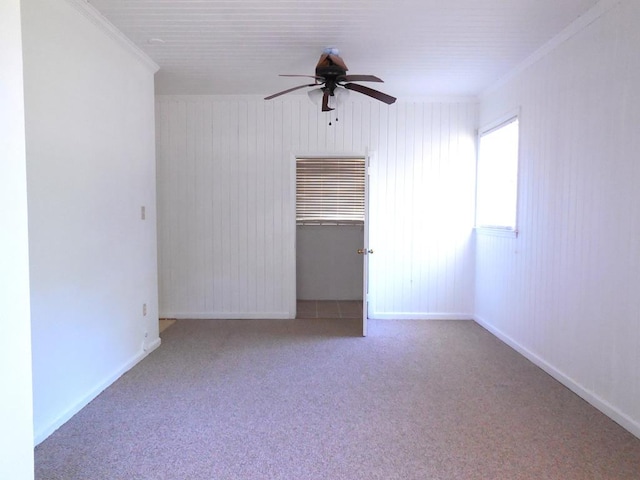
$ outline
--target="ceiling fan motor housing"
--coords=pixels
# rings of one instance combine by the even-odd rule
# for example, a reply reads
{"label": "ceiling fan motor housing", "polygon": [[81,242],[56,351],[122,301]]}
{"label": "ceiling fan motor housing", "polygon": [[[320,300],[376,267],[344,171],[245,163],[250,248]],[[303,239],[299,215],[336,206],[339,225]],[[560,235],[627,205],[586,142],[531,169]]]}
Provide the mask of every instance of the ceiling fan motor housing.
{"label": "ceiling fan motor housing", "polygon": [[323,77],[325,85],[322,89],[324,91],[328,91],[330,95],[333,95],[339,81],[341,77],[345,77],[348,69],[345,63],[339,56],[325,53],[320,58],[315,70],[316,77]]}
{"label": "ceiling fan motor housing", "polygon": [[328,78],[332,78],[335,80],[339,77],[346,76],[346,70],[341,67],[337,65],[333,64],[334,65],[322,66],[318,66],[316,69],[316,76]]}

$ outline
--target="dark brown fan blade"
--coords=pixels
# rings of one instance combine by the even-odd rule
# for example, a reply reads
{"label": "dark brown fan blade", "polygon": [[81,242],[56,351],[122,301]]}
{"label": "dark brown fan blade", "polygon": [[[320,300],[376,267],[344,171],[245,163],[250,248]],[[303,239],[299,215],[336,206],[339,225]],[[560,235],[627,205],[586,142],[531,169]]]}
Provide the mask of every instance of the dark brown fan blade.
{"label": "dark brown fan blade", "polygon": [[285,74],[281,74],[278,76],[285,77],[300,77],[311,78],[319,80],[324,80],[324,78],[319,76],[311,75],[305,75]]}
{"label": "dark brown fan blade", "polygon": [[304,84],[306,85],[302,85],[291,88],[277,93],[264,98],[265,100],[269,100],[284,94],[303,88],[317,86],[317,84]]}
{"label": "dark brown fan blade", "polygon": [[322,112],[331,111],[335,109],[329,107],[328,105],[329,95],[329,91],[327,90],[325,90],[323,95],[322,104]]}
{"label": "dark brown fan blade", "polygon": [[347,75],[343,77],[339,77],[338,81],[344,81],[348,82],[359,81],[378,82],[383,83],[383,80],[375,76],[371,75]]}
{"label": "dark brown fan blade", "polygon": [[344,85],[345,89],[353,90],[366,95],[390,105],[396,101],[396,98],[379,91],[361,85],[350,83]]}

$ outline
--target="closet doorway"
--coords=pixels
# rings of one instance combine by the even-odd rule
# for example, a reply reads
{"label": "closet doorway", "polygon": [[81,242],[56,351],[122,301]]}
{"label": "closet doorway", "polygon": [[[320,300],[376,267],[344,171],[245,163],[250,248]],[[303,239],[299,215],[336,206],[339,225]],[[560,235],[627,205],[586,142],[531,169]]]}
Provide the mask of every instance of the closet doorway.
{"label": "closet doorway", "polygon": [[363,334],[366,335],[366,323],[367,257],[369,253],[367,247],[367,196],[368,190],[367,157],[296,157],[296,272],[297,318],[363,318]]}

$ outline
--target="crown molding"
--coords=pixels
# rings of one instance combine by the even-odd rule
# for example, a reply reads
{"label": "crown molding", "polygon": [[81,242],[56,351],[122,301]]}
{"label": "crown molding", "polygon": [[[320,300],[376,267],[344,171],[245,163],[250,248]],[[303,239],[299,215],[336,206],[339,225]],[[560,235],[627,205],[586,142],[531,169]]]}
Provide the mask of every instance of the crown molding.
{"label": "crown molding", "polygon": [[[201,94],[179,93],[156,93],[155,96],[157,100],[175,100],[191,102],[210,101],[264,101],[264,95],[250,94]],[[471,104],[475,105],[479,103],[478,97],[470,95],[454,96],[455,95],[448,96],[422,96],[398,97],[397,102],[392,105],[417,103],[430,104]],[[270,102],[274,104],[281,103],[288,103],[300,101],[308,102],[306,94],[294,93],[286,97]],[[375,105],[376,101],[365,96],[357,96],[349,97],[345,102],[352,103],[366,104],[370,103]]]}
{"label": "crown molding", "polygon": [[622,2],[622,0],[601,0],[586,12],[580,16],[554,37],[533,53],[513,69],[479,94],[479,99],[483,98],[505,84],[556,49],[561,45],[588,27],[597,20]]}
{"label": "crown molding", "polygon": [[145,66],[154,73],[158,71],[160,67],[145,53],[107,19],[94,7],[89,4],[87,0],[66,0],[66,2],[120,45]]}

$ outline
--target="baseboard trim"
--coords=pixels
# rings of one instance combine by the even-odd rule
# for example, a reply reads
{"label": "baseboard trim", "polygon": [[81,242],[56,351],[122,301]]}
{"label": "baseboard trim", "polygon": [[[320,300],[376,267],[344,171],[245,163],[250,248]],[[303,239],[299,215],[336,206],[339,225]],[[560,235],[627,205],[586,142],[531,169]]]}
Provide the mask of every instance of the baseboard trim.
{"label": "baseboard trim", "polygon": [[137,354],[100,383],[79,401],[61,415],[55,421],[34,433],[34,445],[36,446],[47,438],[76,414],[125,373],[132,368],[153,351],[160,346],[161,342],[160,337],[147,345]]}
{"label": "baseboard trim", "polygon": [[453,320],[470,321],[474,319],[473,315],[466,313],[420,313],[416,312],[412,313],[401,312],[381,313],[374,312],[369,314],[369,318],[376,320]]}
{"label": "baseboard trim", "polygon": [[287,312],[162,312],[159,318],[174,319],[193,319],[216,320],[240,320],[245,319],[249,320],[264,319],[268,320],[273,319],[289,319],[294,318]]}
{"label": "baseboard trim", "polygon": [[640,439],[640,423],[636,421],[593,392],[589,390],[519,343],[512,338],[493,326],[481,317],[475,316],[474,321],[536,365],[614,421]]}
{"label": "baseboard trim", "polygon": [[144,351],[147,355],[159,347],[161,343],[161,340],[158,336],[158,338],[149,343],[144,345],[143,348]]}

